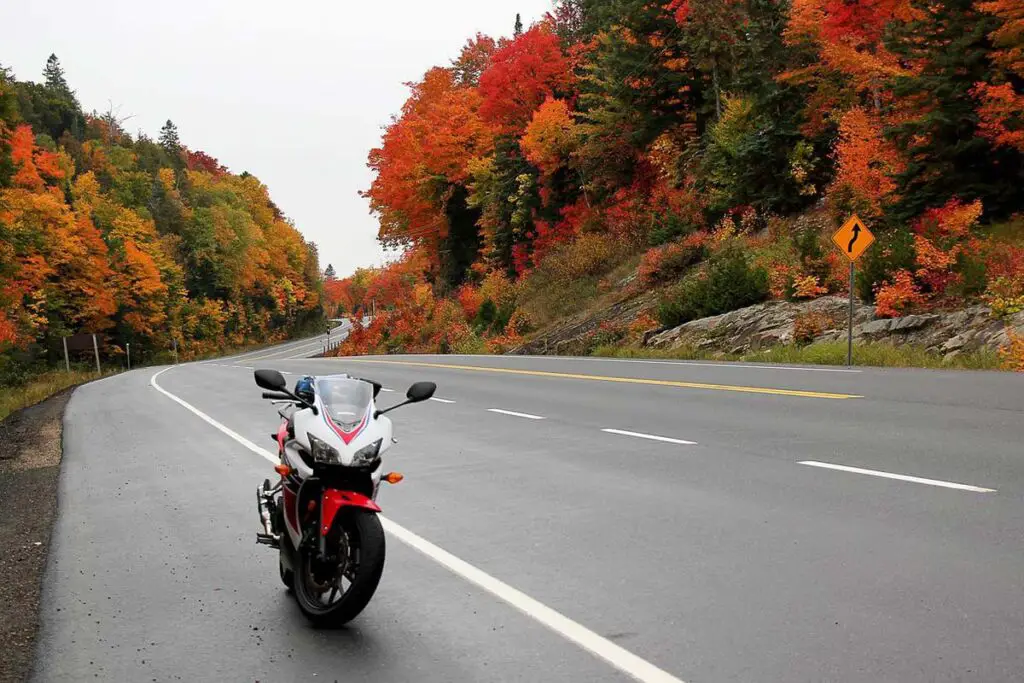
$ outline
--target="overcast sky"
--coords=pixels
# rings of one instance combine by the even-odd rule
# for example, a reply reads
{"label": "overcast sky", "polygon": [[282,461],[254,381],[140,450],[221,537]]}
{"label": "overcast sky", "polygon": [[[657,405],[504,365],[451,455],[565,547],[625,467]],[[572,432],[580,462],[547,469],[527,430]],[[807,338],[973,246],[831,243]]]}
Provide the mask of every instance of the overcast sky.
{"label": "overcast sky", "polygon": [[207,152],[236,173],[248,170],[269,186],[272,198],[308,238],[318,243],[322,268],[331,262],[341,276],[358,267],[381,263],[384,255],[376,241],[377,225],[359,191],[368,188],[367,151],[379,144],[382,126],[399,110],[408,93],[403,83],[419,79],[432,65],[446,64],[477,31],[496,36],[511,34],[518,11],[527,27],[551,8],[551,0],[327,0],[286,2],[257,0],[182,0],[166,3],[132,0],[0,0],[0,26],[4,27],[0,59],[19,79],[39,81],[48,54],[56,52],[85,110],[105,111],[111,101],[128,120],[126,128],[156,137],[164,120],[173,119],[186,146]]}

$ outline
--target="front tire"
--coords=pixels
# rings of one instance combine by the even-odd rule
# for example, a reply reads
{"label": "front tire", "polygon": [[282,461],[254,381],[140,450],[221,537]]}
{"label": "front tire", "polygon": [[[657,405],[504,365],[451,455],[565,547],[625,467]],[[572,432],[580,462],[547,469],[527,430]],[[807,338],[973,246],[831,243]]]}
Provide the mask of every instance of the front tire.
{"label": "front tire", "polygon": [[295,581],[294,572],[286,568],[284,564],[283,559],[279,557],[279,574],[283,584],[284,584],[289,592],[294,591],[294,583]]}
{"label": "front tire", "polygon": [[315,625],[321,627],[338,627],[352,620],[362,612],[374,594],[383,572],[385,557],[385,537],[379,518],[374,512],[358,509],[340,511],[332,534],[339,534],[338,547],[346,549],[345,556],[335,565],[327,566],[320,562],[313,547],[299,548],[294,579],[294,594],[301,611]]}

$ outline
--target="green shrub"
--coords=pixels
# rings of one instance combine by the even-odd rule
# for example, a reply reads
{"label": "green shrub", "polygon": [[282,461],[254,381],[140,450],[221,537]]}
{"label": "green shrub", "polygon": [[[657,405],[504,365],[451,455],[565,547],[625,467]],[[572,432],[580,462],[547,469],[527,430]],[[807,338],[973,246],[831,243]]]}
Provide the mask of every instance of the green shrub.
{"label": "green shrub", "polygon": [[767,272],[760,268],[752,267],[742,251],[735,247],[728,247],[713,256],[703,270],[689,274],[681,283],[670,290],[660,303],[658,311],[658,319],[664,327],[674,327],[689,321],[734,310],[766,300],[769,295]]}
{"label": "green shrub", "polygon": [[900,270],[914,270],[916,255],[913,234],[909,229],[895,229],[882,232],[877,235],[877,241],[857,265],[857,293],[863,301],[874,301],[875,286],[886,281],[891,281],[893,274]]}

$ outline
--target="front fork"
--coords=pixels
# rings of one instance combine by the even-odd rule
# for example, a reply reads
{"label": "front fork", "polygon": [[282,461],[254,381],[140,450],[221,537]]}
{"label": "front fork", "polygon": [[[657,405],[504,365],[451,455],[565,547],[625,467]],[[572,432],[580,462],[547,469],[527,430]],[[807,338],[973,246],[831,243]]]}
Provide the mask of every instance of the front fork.
{"label": "front fork", "polygon": [[257,498],[258,510],[263,531],[257,533],[257,543],[270,546],[274,548],[280,548],[281,530],[274,529],[274,521],[278,514],[278,509],[276,497],[281,490],[281,484],[271,487],[269,480],[265,480],[262,486],[257,489]]}

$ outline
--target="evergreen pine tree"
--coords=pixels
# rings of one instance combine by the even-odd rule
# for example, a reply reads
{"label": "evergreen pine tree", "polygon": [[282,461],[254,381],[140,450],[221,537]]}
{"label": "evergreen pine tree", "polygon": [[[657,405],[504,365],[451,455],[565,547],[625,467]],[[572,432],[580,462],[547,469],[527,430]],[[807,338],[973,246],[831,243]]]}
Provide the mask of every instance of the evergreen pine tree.
{"label": "evergreen pine tree", "polygon": [[324,279],[329,280],[333,280],[337,278],[336,272],[332,264],[328,264],[324,272]]}
{"label": "evergreen pine tree", "polygon": [[514,31],[514,36],[517,37],[523,34],[523,23],[521,19],[521,14],[517,13],[515,22]]}
{"label": "evergreen pine tree", "polygon": [[64,94],[70,94],[70,89],[66,81],[63,70],[56,55],[51,53],[47,60],[43,73],[46,87],[59,93]]}
{"label": "evergreen pine tree", "polygon": [[977,10],[972,0],[946,0],[940,3],[915,2],[919,18],[895,26],[887,40],[888,47],[908,63],[921,64],[920,71],[894,80],[893,93],[899,100],[917,102],[916,116],[894,127],[890,133],[908,159],[907,169],[899,178],[899,200],[889,215],[899,224],[904,224],[927,208],[942,205],[954,196],[966,201],[981,199],[989,215],[1004,216],[1024,206],[1020,191],[1024,184],[1024,159],[1017,151],[995,147],[979,133],[978,103],[972,91],[978,82],[991,82],[990,35],[998,20]]}
{"label": "evergreen pine tree", "polygon": [[161,129],[158,142],[170,155],[175,156],[180,152],[181,148],[177,127],[169,118]]}

